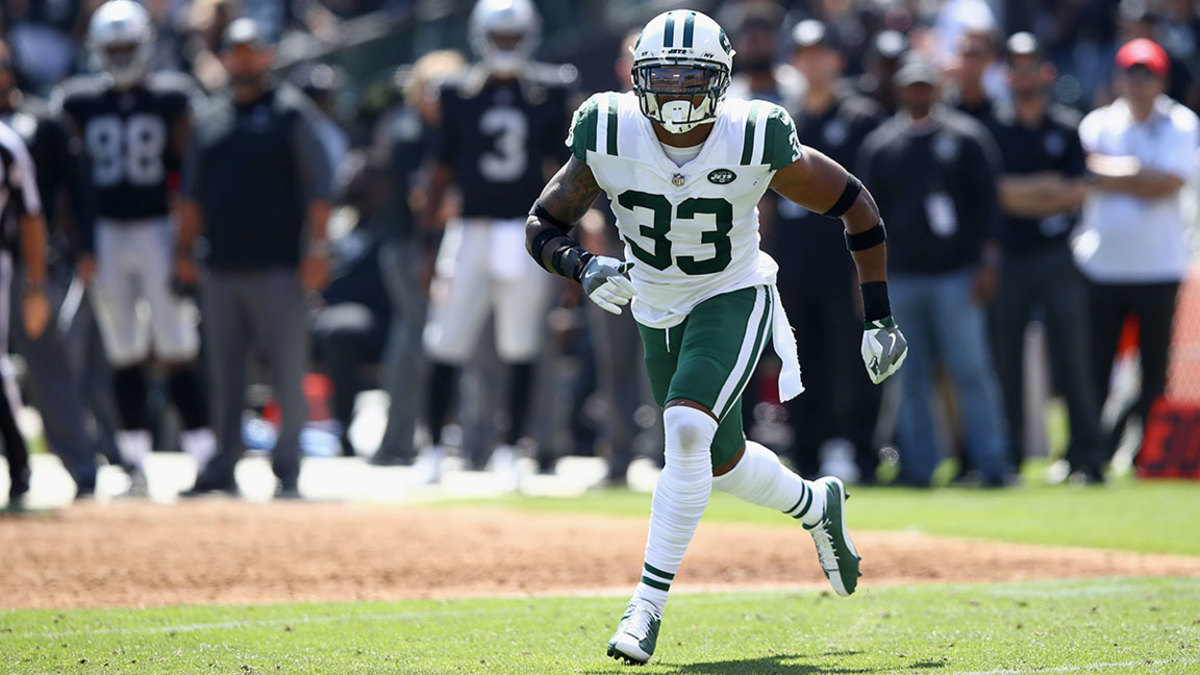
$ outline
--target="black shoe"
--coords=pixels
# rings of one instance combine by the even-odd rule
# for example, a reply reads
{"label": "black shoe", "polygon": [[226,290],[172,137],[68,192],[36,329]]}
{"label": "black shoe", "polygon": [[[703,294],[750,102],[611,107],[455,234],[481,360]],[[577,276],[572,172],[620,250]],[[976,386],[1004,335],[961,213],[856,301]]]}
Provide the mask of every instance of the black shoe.
{"label": "black shoe", "polygon": [[1074,470],[1069,476],[1068,481],[1071,485],[1094,486],[1102,486],[1107,483],[1102,470],[1097,467],[1088,467]]}
{"label": "black shoe", "polygon": [[277,488],[274,494],[274,499],[289,500],[302,500],[303,496],[295,484],[281,484]]}
{"label": "black shoe", "polygon": [[179,493],[179,497],[186,499],[213,496],[223,496],[236,497],[240,496],[240,492],[235,482],[221,482],[209,481],[201,479],[197,481],[193,487]]}
{"label": "black shoe", "polygon": [[18,504],[28,492],[30,488],[30,478],[29,471],[27,470],[18,475],[10,477],[9,504]]}
{"label": "black shoe", "polygon": [[381,450],[375,453],[369,460],[370,464],[376,466],[411,466],[414,461],[414,457],[410,456],[400,455]]}

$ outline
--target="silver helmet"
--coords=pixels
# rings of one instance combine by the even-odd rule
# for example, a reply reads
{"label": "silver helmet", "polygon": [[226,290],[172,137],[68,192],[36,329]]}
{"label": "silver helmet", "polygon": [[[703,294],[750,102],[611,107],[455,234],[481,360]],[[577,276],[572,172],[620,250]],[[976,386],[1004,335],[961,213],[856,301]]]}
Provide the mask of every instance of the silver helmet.
{"label": "silver helmet", "polygon": [[540,39],[541,23],[539,15],[530,0],[479,0],[472,11],[469,20],[469,38],[472,48],[480,57],[484,66],[492,72],[504,74],[517,74],[528,62]]}
{"label": "silver helmet", "polygon": [[87,46],[93,60],[98,69],[109,74],[118,87],[128,87],[140,82],[149,70],[153,47],[153,31],[148,12],[139,4],[131,0],[108,0],[95,11],[90,21],[87,39]]}
{"label": "silver helmet", "polygon": [[734,50],[724,31],[717,22],[702,13],[690,10],[674,10],[659,15],[648,23],[631,49],[633,56],[632,77],[633,89],[639,100],[643,114],[662,125],[667,132],[677,134],[687,132],[699,125],[715,120],[719,105],[729,87]]}

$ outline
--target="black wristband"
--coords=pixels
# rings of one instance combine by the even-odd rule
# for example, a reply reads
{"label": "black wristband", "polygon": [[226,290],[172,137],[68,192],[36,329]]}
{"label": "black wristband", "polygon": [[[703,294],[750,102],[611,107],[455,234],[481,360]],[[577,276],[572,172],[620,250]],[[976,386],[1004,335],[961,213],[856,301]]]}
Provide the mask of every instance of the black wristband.
{"label": "black wristband", "polygon": [[880,220],[872,227],[864,231],[852,234],[848,231],[844,232],[847,249],[851,251],[859,251],[871,248],[885,242],[886,240],[886,229],[882,220]]}
{"label": "black wristband", "polygon": [[543,253],[546,246],[549,245],[556,247],[561,243],[570,241],[569,237],[560,232],[553,229],[543,229],[536,234],[530,243],[529,247],[529,251],[534,260],[541,266],[548,271],[553,272],[553,270],[547,268],[544,262]]}
{"label": "black wristband", "polygon": [[839,218],[852,207],[861,192],[863,185],[859,179],[853,175],[849,175],[844,189],[836,203],[821,215],[832,218]]}
{"label": "black wristband", "polygon": [[886,281],[875,281],[861,284],[860,289],[863,302],[864,320],[868,322],[880,320],[891,315],[890,301]]}

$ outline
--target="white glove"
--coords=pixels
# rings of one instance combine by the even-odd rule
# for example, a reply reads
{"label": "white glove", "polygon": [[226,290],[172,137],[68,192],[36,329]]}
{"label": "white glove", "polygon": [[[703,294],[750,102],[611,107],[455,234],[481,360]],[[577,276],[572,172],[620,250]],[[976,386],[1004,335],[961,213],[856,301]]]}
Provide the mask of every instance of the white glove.
{"label": "white glove", "polygon": [[589,299],[606,311],[618,315],[622,313],[622,309],[637,293],[632,284],[623,274],[632,267],[633,263],[606,256],[594,256],[586,263],[580,278],[581,284]]}
{"label": "white glove", "polygon": [[879,384],[899,369],[907,355],[907,342],[891,316],[878,320],[865,323],[861,347],[861,353],[869,375],[873,383]]}

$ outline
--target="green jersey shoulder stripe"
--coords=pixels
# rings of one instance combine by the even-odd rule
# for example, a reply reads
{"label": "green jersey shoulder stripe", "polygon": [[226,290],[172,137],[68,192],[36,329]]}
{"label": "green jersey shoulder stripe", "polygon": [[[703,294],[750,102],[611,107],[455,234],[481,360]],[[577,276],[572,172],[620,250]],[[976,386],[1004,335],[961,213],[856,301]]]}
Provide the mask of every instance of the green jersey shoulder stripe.
{"label": "green jersey shoulder stripe", "polygon": [[743,150],[739,164],[744,166],[752,163],[753,157],[758,113],[760,105],[760,101],[754,101],[751,105],[745,121],[745,132],[743,142]]}
{"label": "green jersey shoulder stripe", "polygon": [[588,151],[596,151],[596,136],[599,112],[598,107],[599,95],[594,95],[588,99],[575,111],[566,143],[575,157],[586,164]]}
{"label": "green jersey shoulder stripe", "polygon": [[619,95],[613,91],[594,95],[585,101],[574,114],[570,131],[566,143],[575,157],[586,164],[588,151],[613,155],[617,155],[618,141]]}
{"label": "green jersey shoulder stripe", "polygon": [[605,152],[610,155],[618,155],[618,114],[619,103],[618,94],[610,91],[607,95],[606,136]]}

